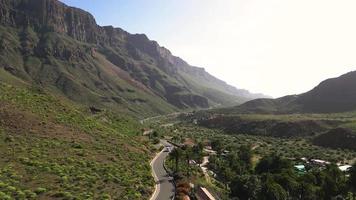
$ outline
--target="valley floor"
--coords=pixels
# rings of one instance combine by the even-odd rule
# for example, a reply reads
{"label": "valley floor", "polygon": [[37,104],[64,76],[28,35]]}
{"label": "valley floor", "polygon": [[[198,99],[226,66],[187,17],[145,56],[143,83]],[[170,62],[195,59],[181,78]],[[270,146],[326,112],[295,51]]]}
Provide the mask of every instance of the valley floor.
{"label": "valley floor", "polygon": [[[341,170],[346,167],[351,166],[356,160],[356,151],[350,149],[330,148],[315,145],[312,141],[313,137],[284,137],[284,138],[254,134],[227,133],[220,129],[208,128],[197,125],[196,120],[187,121],[180,116],[178,117],[158,118],[150,122],[150,126],[154,127],[158,135],[165,138],[181,147],[180,153],[171,153],[167,160],[167,166],[176,173],[175,178],[177,182],[177,196],[183,199],[185,195],[195,196],[200,187],[204,187],[215,196],[220,199],[230,199],[235,195],[238,189],[229,184],[240,184],[232,177],[238,177],[242,179],[254,177],[263,180],[264,172],[260,171],[261,162],[271,162],[265,159],[278,159],[272,162],[281,162],[281,168],[286,162],[285,170],[289,171],[291,177],[301,184],[304,176],[313,176],[322,182],[325,181],[322,177],[329,176],[329,170],[337,170],[340,177],[347,181],[348,176],[342,175]],[[245,166],[241,152],[246,152],[250,157],[251,168]],[[285,187],[278,178],[279,174],[273,171],[271,179],[281,186]],[[349,181],[333,183],[338,187],[351,187]],[[307,169],[300,174],[294,166],[302,166]],[[321,194],[327,197],[338,194],[342,190],[338,190],[333,193],[327,193]],[[316,184],[313,186],[315,191],[326,186]],[[348,188],[349,192],[341,194],[348,196],[352,195],[352,188]],[[180,155],[178,165],[175,160],[177,155]],[[280,195],[291,192],[292,191],[285,190]],[[192,184],[195,186],[193,190],[187,185]],[[328,163],[334,163],[338,165],[329,165]],[[243,170],[245,174],[240,174]],[[226,168],[222,166],[231,166]],[[236,171],[238,168],[241,172]],[[317,174],[324,174],[321,176]]]}

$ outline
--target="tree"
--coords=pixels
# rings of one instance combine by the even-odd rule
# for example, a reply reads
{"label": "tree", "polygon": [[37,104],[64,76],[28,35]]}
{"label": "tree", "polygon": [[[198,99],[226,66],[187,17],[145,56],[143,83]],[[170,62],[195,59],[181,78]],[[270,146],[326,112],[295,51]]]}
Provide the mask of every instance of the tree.
{"label": "tree", "polygon": [[178,173],[179,171],[179,161],[181,157],[182,154],[181,149],[177,148],[174,148],[171,152],[170,154],[173,158],[175,161],[175,172]]}
{"label": "tree", "polygon": [[178,143],[180,141],[180,137],[179,137],[176,135],[174,135],[172,139],[173,142]]}
{"label": "tree", "polygon": [[288,197],[290,197],[297,196],[298,192],[298,187],[299,185],[296,177],[294,172],[292,170],[291,172],[287,171],[283,171],[283,172],[274,176],[275,181],[279,184],[286,190]]}
{"label": "tree", "polygon": [[285,170],[292,170],[292,165],[290,161],[285,159],[282,159],[281,157],[274,155],[270,155],[272,156],[267,156],[263,158],[262,159],[257,165],[255,171],[260,174],[265,173],[279,173]]}
{"label": "tree", "polygon": [[227,187],[232,180],[233,180],[236,175],[231,169],[229,166],[225,165],[223,165],[221,171],[222,179],[225,184],[226,188],[227,188]]}
{"label": "tree", "polygon": [[287,194],[283,187],[274,181],[270,174],[267,174],[264,178],[265,180],[262,185],[261,194],[260,192],[259,199],[264,200],[283,200],[287,199]]}
{"label": "tree", "polygon": [[198,143],[198,145],[193,146],[192,151],[192,157],[199,165],[202,161],[203,155],[203,145],[200,143]]}
{"label": "tree", "polygon": [[231,192],[230,196],[233,198],[237,197],[238,199],[243,200],[248,200],[246,199],[253,200],[257,200],[261,189],[261,182],[258,176],[254,175],[240,175],[242,176],[238,176],[231,182],[230,187]]}
{"label": "tree", "polygon": [[221,153],[223,148],[223,146],[221,140],[218,139],[214,139],[211,143],[211,145],[212,149],[218,152],[219,153]]}
{"label": "tree", "polygon": [[184,148],[183,154],[186,162],[187,171],[186,169],[186,174],[189,178],[190,174],[190,161],[192,158],[193,153],[192,148],[191,148],[187,146],[185,147]]}
{"label": "tree", "polygon": [[252,164],[251,162],[252,158],[252,154],[251,147],[247,145],[244,145],[240,147],[239,151],[239,155],[238,155],[241,161],[245,163],[248,168],[250,168]]}
{"label": "tree", "polygon": [[319,188],[315,186],[317,183],[317,181],[315,175],[312,173],[306,173],[299,178],[298,183],[299,181],[298,191],[298,195],[299,199],[312,200],[317,199],[316,193]]}
{"label": "tree", "polygon": [[301,182],[298,188],[298,195],[299,199],[308,200],[312,200],[317,199],[317,190],[319,189],[312,184],[305,182]]}
{"label": "tree", "polygon": [[356,191],[356,164],[355,162],[350,170],[349,186],[355,191]]}
{"label": "tree", "polygon": [[226,159],[228,162],[230,168],[237,174],[241,175],[245,173],[249,167],[249,166],[245,165],[247,164],[241,160],[236,152],[230,152],[230,153],[226,155]]}
{"label": "tree", "polygon": [[330,177],[332,176],[325,176],[324,181],[323,179],[322,189],[322,193],[324,197],[323,199],[330,199],[338,194],[338,189],[337,182]]}
{"label": "tree", "polygon": [[159,133],[158,132],[154,130],[152,133],[152,135],[154,138],[158,138],[159,137]]}
{"label": "tree", "polygon": [[344,175],[335,164],[331,164],[327,166],[327,167],[323,172],[322,170],[321,176],[322,180],[321,181],[322,192],[324,196],[324,199],[331,199],[339,195],[347,193],[346,192],[346,184]]}

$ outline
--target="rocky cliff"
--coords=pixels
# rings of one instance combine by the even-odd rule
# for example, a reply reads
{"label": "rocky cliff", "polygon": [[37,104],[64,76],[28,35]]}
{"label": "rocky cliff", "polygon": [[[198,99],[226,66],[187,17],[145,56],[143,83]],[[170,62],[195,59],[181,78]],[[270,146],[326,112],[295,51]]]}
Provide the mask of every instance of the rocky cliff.
{"label": "rocky cliff", "polygon": [[56,0],[0,0],[0,68],[4,71],[0,77],[4,80],[16,82],[20,80],[28,83],[55,90],[76,101],[105,106],[114,106],[118,104],[124,104],[124,106],[133,105],[130,109],[139,112],[144,108],[153,113],[159,113],[188,108],[205,108],[216,105],[233,105],[261,96],[252,94],[247,91],[237,89],[214,77],[201,68],[191,66],[182,59],[172,55],[169,50],[150,40],[143,34],[131,34],[121,29],[110,26],[98,26],[92,14],[77,8],[70,7]]}

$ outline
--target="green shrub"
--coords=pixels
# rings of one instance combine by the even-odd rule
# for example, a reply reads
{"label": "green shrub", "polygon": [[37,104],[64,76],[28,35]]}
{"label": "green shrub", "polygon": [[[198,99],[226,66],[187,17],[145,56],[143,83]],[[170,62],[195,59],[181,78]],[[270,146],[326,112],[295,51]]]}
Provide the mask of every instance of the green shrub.
{"label": "green shrub", "polygon": [[157,138],[154,138],[152,142],[154,143],[152,144],[159,144],[160,142],[161,141]]}
{"label": "green shrub", "polygon": [[24,192],[27,198],[30,199],[35,199],[37,196],[37,194],[29,190],[24,190]]}
{"label": "green shrub", "polygon": [[38,188],[34,191],[36,194],[41,194],[46,192],[48,190],[45,188],[40,187]]}
{"label": "green shrub", "polygon": [[11,200],[12,198],[8,195],[3,192],[0,191],[0,199],[3,200]]}

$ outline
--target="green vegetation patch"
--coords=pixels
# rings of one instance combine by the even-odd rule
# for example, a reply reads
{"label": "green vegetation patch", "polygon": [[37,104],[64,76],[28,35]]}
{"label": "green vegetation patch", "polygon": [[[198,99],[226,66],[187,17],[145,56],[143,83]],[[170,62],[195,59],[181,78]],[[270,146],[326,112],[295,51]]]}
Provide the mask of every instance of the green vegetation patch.
{"label": "green vegetation patch", "polygon": [[153,181],[151,176],[149,163],[151,152],[146,148],[151,144],[138,135],[141,129],[140,124],[134,119],[104,110],[97,114],[92,114],[84,108],[76,106],[68,101],[54,97],[38,89],[21,89],[0,83],[0,118],[0,166],[0,199],[46,199],[50,198],[69,199],[137,199],[148,198],[152,191]]}

